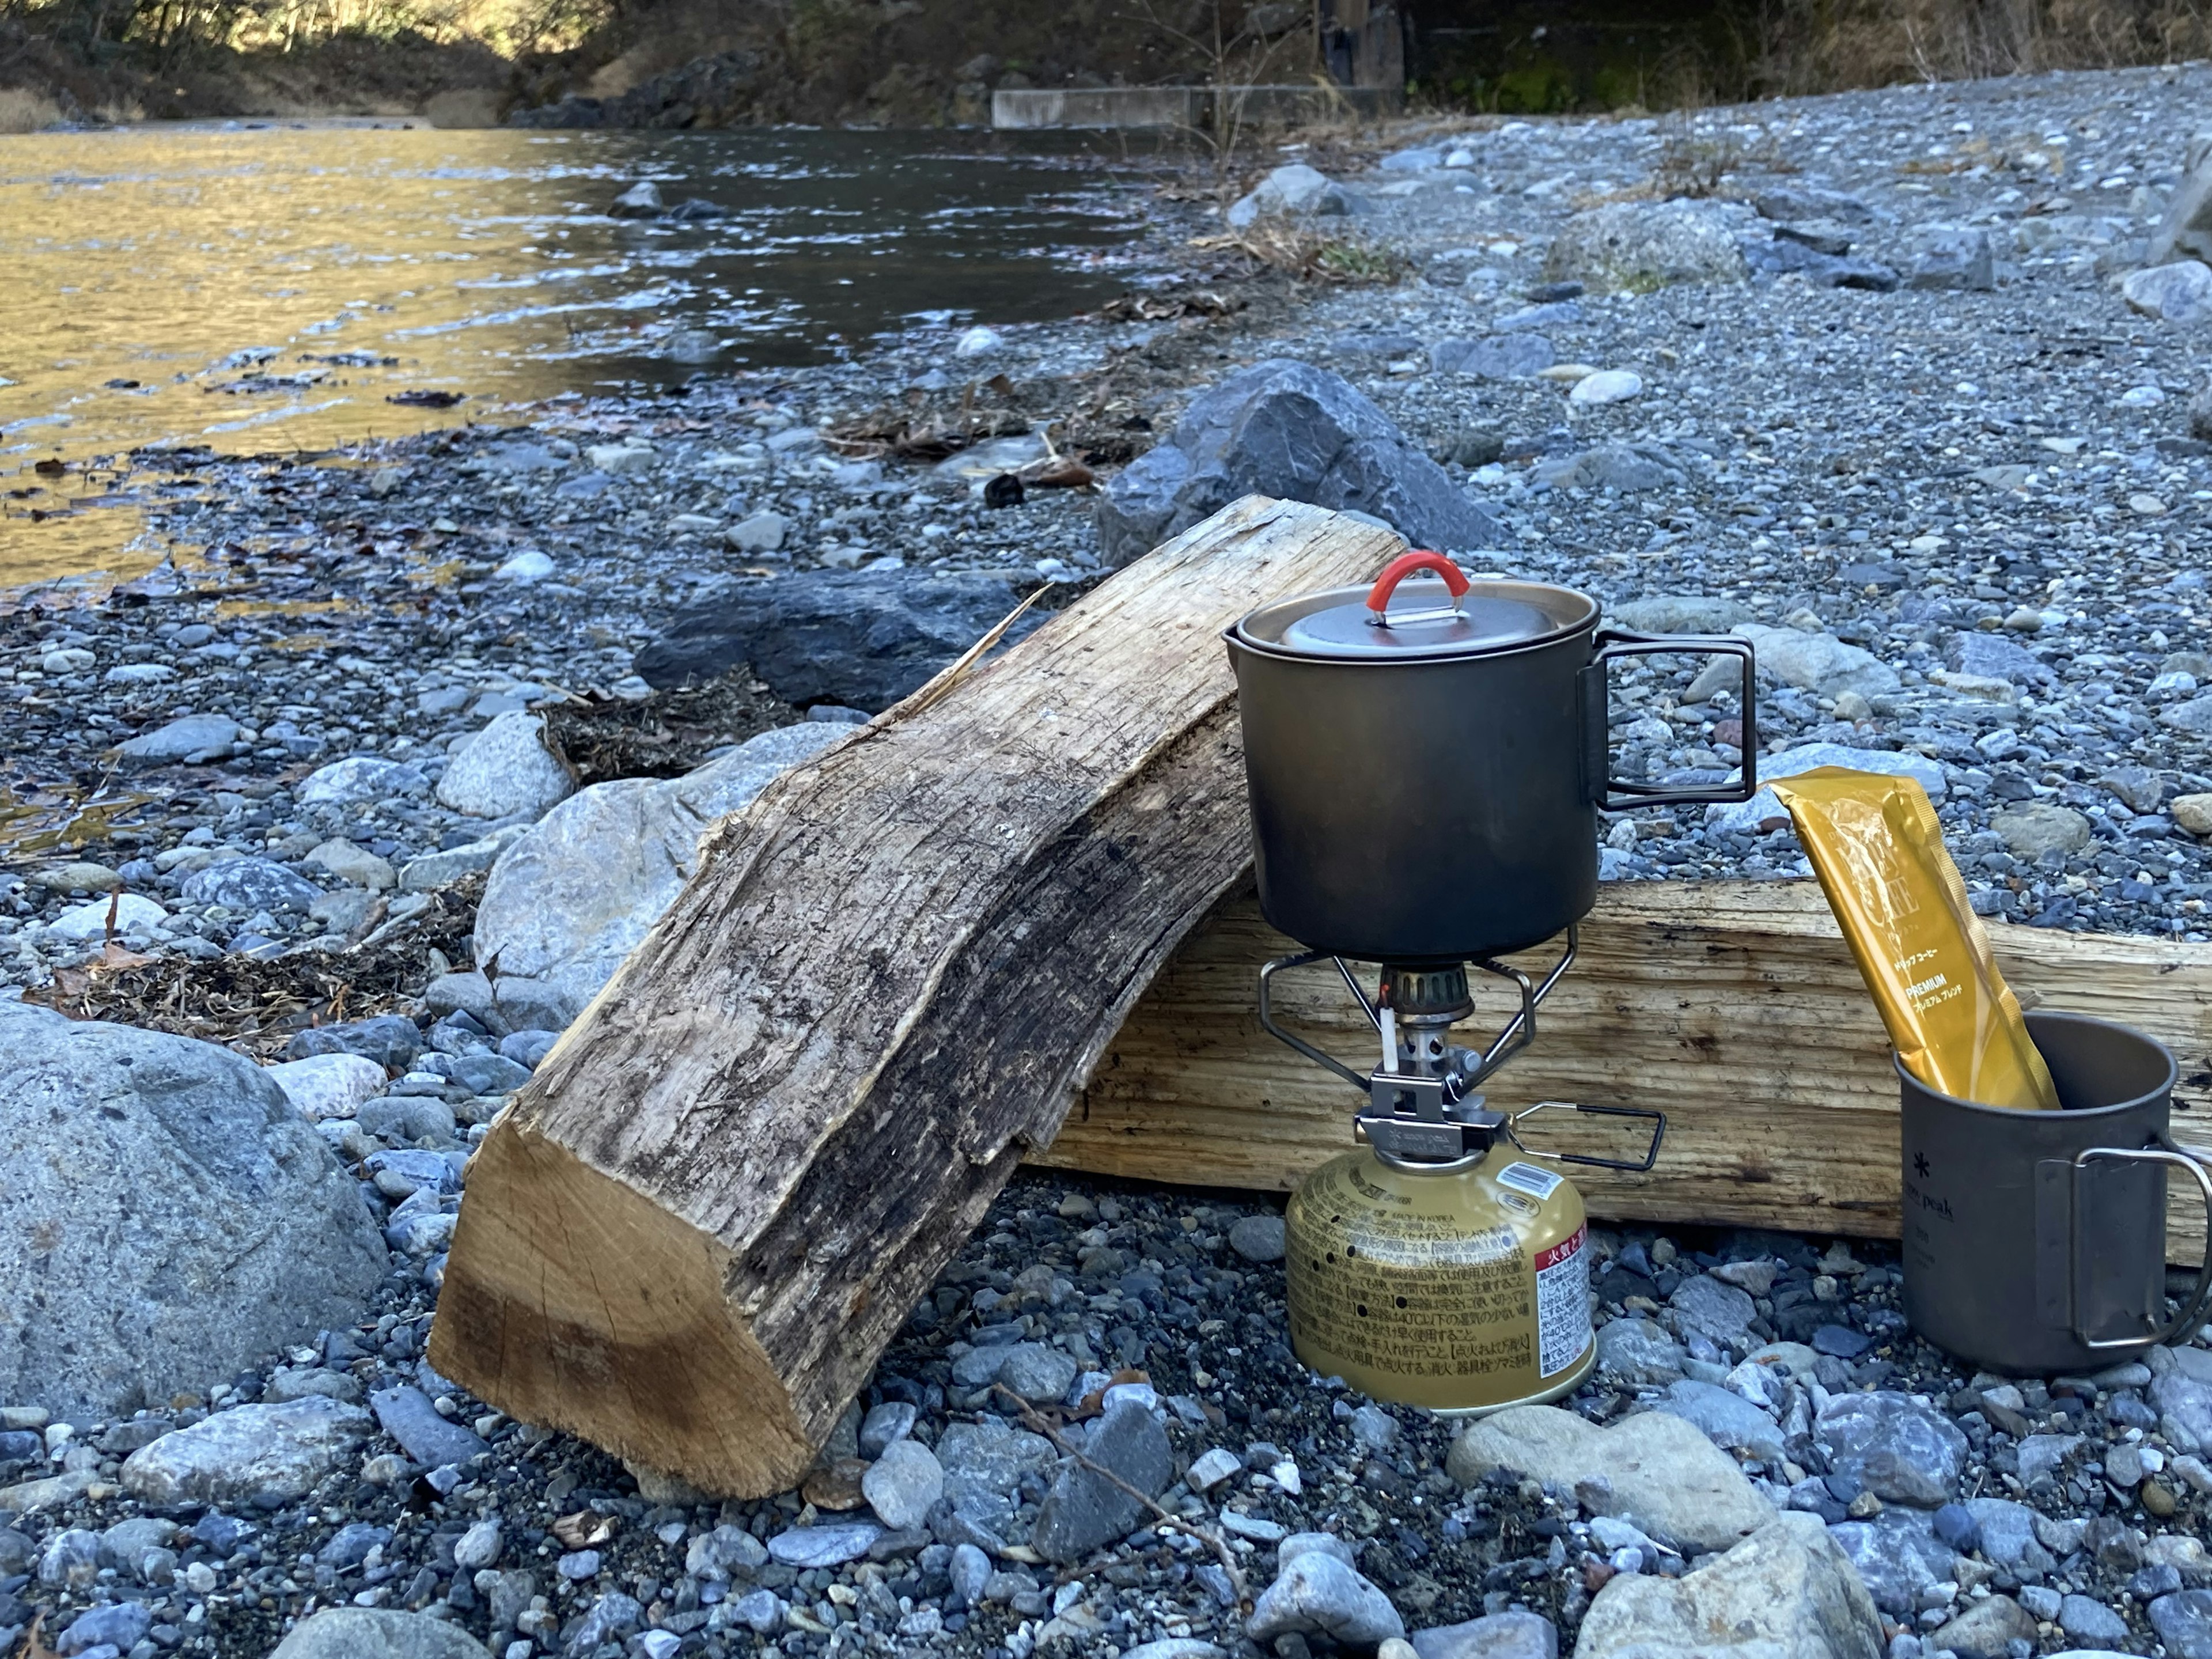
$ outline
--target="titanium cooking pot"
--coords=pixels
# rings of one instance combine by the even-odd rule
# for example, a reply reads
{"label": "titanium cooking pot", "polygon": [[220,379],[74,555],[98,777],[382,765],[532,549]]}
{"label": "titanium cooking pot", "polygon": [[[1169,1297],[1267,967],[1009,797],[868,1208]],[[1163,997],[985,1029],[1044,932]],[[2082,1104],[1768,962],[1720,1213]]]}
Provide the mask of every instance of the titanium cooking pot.
{"label": "titanium cooking pot", "polygon": [[[1251,611],[1224,635],[1237,678],[1261,904],[1270,925],[1311,948],[1358,959],[1400,963],[1474,961],[1532,947],[1586,915],[1596,896],[1599,809],[1747,800],[1757,788],[1753,648],[1744,639],[1599,631],[1597,603],[1573,589],[1515,580],[1471,581],[1442,555],[1416,550],[1392,561],[1370,590],[1349,586],[1279,601]],[[1732,654],[1741,661],[1742,769],[1737,784],[1674,788],[1608,777],[1607,663],[1661,653]]]}

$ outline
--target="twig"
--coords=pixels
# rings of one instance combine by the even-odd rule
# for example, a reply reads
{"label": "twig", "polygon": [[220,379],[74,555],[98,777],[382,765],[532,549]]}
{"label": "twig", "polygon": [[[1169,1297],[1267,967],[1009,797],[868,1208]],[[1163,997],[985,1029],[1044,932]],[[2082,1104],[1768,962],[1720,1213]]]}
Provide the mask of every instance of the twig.
{"label": "twig", "polygon": [[1051,1422],[1036,1412],[1027,1401],[1001,1383],[994,1383],[991,1389],[1012,1403],[1028,1427],[1047,1437],[1062,1453],[1129,1496],[1150,1510],[1162,1526],[1185,1533],[1209,1547],[1228,1577],[1241,1610],[1249,1612],[1253,1605],[1248,1585],[1224,1540],[1213,1530],[1199,1526],[1168,1510],[1156,1500],[1109,1468],[1103,1467],[1066,1440]]}

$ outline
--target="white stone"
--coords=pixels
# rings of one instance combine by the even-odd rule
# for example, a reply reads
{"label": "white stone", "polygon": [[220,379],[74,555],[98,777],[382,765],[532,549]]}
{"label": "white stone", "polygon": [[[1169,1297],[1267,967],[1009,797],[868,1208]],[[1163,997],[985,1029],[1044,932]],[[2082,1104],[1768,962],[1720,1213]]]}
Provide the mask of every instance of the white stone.
{"label": "white stone", "polygon": [[1583,377],[1574,385],[1568,395],[1571,403],[1584,406],[1603,405],[1627,400],[1639,396],[1644,388],[1641,377],[1632,371],[1614,369],[1598,371]]}
{"label": "white stone", "polygon": [[543,719],[534,714],[515,711],[500,714],[453,755],[436,789],[437,799],[453,810],[474,817],[539,816],[574,792],[574,781],[566,767],[544,746]]}
{"label": "white stone", "polygon": [[1004,337],[996,331],[987,326],[976,325],[968,329],[958,337],[953,349],[953,356],[961,358],[977,356],[997,350],[1004,345]]}
{"label": "white stone", "polygon": [[633,442],[590,447],[586,453],[592,467],[599,471],[616,476],[641,472],[650,468],[657,459],[657,451],[649,444]]}
{"label": "white stone", "polygon": [[724,537],[727,544],[737,550],[757,553],[775,551],[782,546],[791,522],[783,515],[773,511],[763,510],[751,514],[729,529]]}
{"label": "white stone", "polygon": [[112,904],[115,931],[119,934],[137,928],[149,928],[167,919],[168,913],[158,903],[140,895],[125,892],[116,897],[100,897],[66,909],[50,925],[50,932],[62,938],[79,941],[97,940],[105,936]]}
{"label": "white stone", "polygon": [[2194,325],[2212,317],[2212,268],[2197,259],[2185,259],[2130,273],[2121,283],[2123,299],[2136,311],[2175,325]]}
{"label": "white stone", "polygon": [[120,1471],[122,1486],[151,1505],[234,1504],[265,1492],[292,1498],[305,1493],[334,1466],[341,1455],[366,1437],[372,1419],[364,1409],[321,1395],[282,1404],[245,1405],[217,1413],[197,1425],[162,1436],[129,1456]]}
{"label": "white stone", "polygon": [[496,568],[492,574],[493,579],[520,586],[531,586],[552,575],[556,568],[553,560],[540,550],[528,549],[517,553]]}
{"label": "white stone", "polygon": [[304,862],[320,868],[342,881],[374,891],[389,890],[398,879],[389,861],[345,837],[333,837],[311,850]]}
{"label": "white stone", "polygon": [[383,1093],[387,1079],[384,1066],[364,1056],[349,1054],[325,1054],[268,1066],[265,1072],[298,1109],[312,1120],[352,1118],[362,1103]]}
{"label": "white stone", "polygon": [[413,765],[371,756],[355,756],[323,766],[301,781],[295,793],[301,805],[325,804],[345,805],[365,801],[382,801],[419,792],[429,787],[427,776]]}

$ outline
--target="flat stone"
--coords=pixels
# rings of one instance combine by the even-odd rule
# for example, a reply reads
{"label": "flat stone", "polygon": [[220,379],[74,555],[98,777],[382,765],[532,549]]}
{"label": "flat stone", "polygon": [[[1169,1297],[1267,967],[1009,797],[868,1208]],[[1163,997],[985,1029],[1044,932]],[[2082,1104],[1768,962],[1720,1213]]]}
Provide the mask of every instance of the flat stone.
{"label": "flat stone", "polygon": [[307,1492],[367,1435],[371,1419],[361,1407],[322,1395],[281,1404],[249,1404],[219,1412],[198,1424],[162,1436],[125,1460],[120,1484],[149,1505],[234,1504],[270,1493],[289,1501]]}
{"label": "flat stone", "polygon": [[1576,1659],[1708,1659],[1734,1654],[1744,1659],[1879,1659],[1886,1650],[1881,1620],[1858,1576],[1815,1516],[1795,1512],[1780,1516],[1712,1562],[1675,1580],[1644,1574],[1618,1574],[1606,1583],[1591,1603],[1578,1635]]}
{"label": "flat stone", "polygon": [[391,862],[344,837],[332,837],[313,849],[303,862],[319,868],[340,881],[374,891],[388,890],[396,884],[397,877]]}
{"label": "flat stone", "polygon": [[1693,1274],[1683,1279],[1669,1297],[1669,1310],[1683,1332],[1701,1331],[1715,1341],[1739,1349],[1750,1346],[1749,1325],[1756,1312],[1753,1298],[1745,1291],[1705,1274]]}
{"label": "flat stone", "polygon": [[125,740],[115,750],[124,765],[133,768],[177,763],[200,764],[228,758],[241,747],[243,730],[235,720],[219,715],[197,714],[173,719],[153,731]]}
{"label": "flat stone", "polygon": [[1432,368],[1438,374],[1459,374],[1489,380],[1503,380],[1531,378],[1558,361],[1552,342],[1539,331],[1513,331],[1476,339],[1452,338],[1438,342],[1429,352]]}
{"label": "flat stone", "polygon": [[50,932],[60,938],[86,942],[104,939],[112,925],[118,934],[149,928],[167,919],[168,913],[159,904],[143,896],[126,892],[94,900],[65,910],[50,924]]}
{"label": "flat stone", "polygon": [[2023,801],[1991,816],[1990,825],[2016,857],[2032,860],[2051,850],[2067,855],[2084,849],[2093,838],[2092,825],[2085,814],[2050,801]]}
{"label": "flat stone", "polygon": [[902,1437],[890,1443],[861,1479],[862,1493],[879,1519],[894,1531],[920,1526],[944,1493],[945,1473],[935,1454],[918,1441]]}
{"label": "flat stone", "polygon": [[1979,1549],[1991,1563],[2011,1571],[2049,1573],[2057,1564],[2037,1539],[2034,1528],[2035,1512],[2026,1505],[2007,1498],[1974,1498],[1965,1500],[1962,1505],[1973,1518]]}
{"label": "flat stone", "polygon": [[266,1074],[299,1111],[313,1120],[352,1117],[362,1103],[380,1094],[388,1081],[385,1067],[376,1062],[354,1054],[329,1054],[283,1062],[266,1068]]}
{"label": "flat stone", "polygon": [[[999,572],[900,569],[812,572],[771,578],[741,578],[706,592],[678,612],[668,629],[635,654],[634,671],[657,689],[711,680],[742,662],[785,702],[798,707],[830,703],[878,713],[910,693],[969,648],[1017,607],[1035,580]],[[1009,630],[1006,643],[1016,642],[1045,619],[1035,609]]]}
{"label": "flat stone", "polygon": [[1662,1413],[1646,1413],[1606,1429],[1552,1406],[1516,1407],[1469,1425],[1455,1438],[1448,1458],[1448,1471],[1462,1486],[1474,1485],[1492,1468],[1506,1468],[1577,1492],[1589,1512],[1625,1518],[1656,1539],[1699,1552],[1729,1548],[1773,1519],[1774,1510],[1751,1486],[1734,1461],[1687,1421]]}
{"label": "flat stone", "polygon": [[991,1418],[975,1424],[955,1422],[945,1429],[934,1449],[945,1474],[945,1498],[957,1512],[988,1527],[1003,1527],[1013,1518],[1016,1508],[1012,1497],[1024,1474],[1050,1470],[1057,1455],[1049,1440]]}
{"label": "flat stone", "polygon": [[910,1434],[920,1415],[917,1407],[908,1402],[887,1401],[869,1409],[860,1425],[857,1443],[860,1456],[879,1459],[890,1445]]}
{"label": "flat stone", "polygon": [[2036,1621],[2012,1597],[1999,1594],[1969,1604],[1963,1612],[1936,1629],[1926,1642],[1930,1651],[1948,1650],[1963,1659],[2008,1659],[2010,1644],[2021,1639],[2033,1644],[2037,1638]]}
{"label": "flat stone", "polygon": [[404,1385],[372,1393],[369,1402],[384,1432],[398,1442],[411,1460],[427,1468],[464,1464],[490,1449],[487,1443],[466,1426],[440,1415],[427,1395],[415,1387]]}
{"label": "flat stone", "polygon": [[1782,1432],[1766,1413],[1729,1389],[1704,1382],[1686,1379],[1670,1384],[1666,1399],[1655,1402],[1651,1409],[1676,1415],[1693,1425],[1721,1449],[1778,1464],[1785,1455]]}
{"label": "flat stone", "polygon": [[1752,642],[1759,670],[1783,683],[1831,698],[1850,690],[1869,698],[1899,690],[1902,681],[1897,671],[1863,647],[1845,643],[1829,635],[1748,623],[1738,624],[1733,633]]}
{"label": "flat stone", "polygon": [[349,805],[365,802],[389,802],[427,791],[430,787],[427,775],[413,764],[373,757],[357,755],[327,764],[310,774],[295,787],[295,799],[300,805]]}
{"label": "flat stone", "polygon": [[398,1015],[381,1015],[358,1021],[341,1022],[312,1027],[294,1036],[284,1051],[289,1060],[326,1054],[354,1054],[371,1060],[391,1071],[401,1070],[413,1061],[422,1051],[421,1034],[411,1020]]}
{"label": "flat stone", "polygon": [[324,890],[285,866],[264,858],[248,857],[222,860],[195,873],[185,881],[180,892],[187,903],[219,905],[236,914],[247,915],[264,909],[306,915]]}
{"label": "flat stone", "polygon": [[1631,370],[1612,369],[1596,371],[1578,380],[1570,390],[1569,403],[1580,406],[1597,406],[1619,403],[1638,398],[1644,389],[1642,377]]}
{"label": "flat stone", "polygon": [[1270,1213],[1242,1217],[1231,1225],[1228,1237],[1231,1249],[1246,1261],[1263,1264],[1283,1261],[1286,1249],[1285,1219],[1282,1215]]}
{"label": "flat stone", "polygon": [[834,1567],[860,1558],[884,1529],[871,1522],[789,1528],[768,1540],[769,1555],[776,1562],[801,1570]]}
{"label": "flat stone", "polygon": [[111,1418],[234,1373],[263,1354],[356,1321],[383,1275],[386,1256],[352,1181],[276,1081],[246,1058],[209,1042],[106,1023],[74,1021],[30,1004],[0,1001],[0,1139],[10,1148],[10,1178],[0,1190],[0,1276],[15,1290],[0,1308],[0,1400],[32,1401],[77,1422]]}
{"label": "flat stone", "polygon": [[[1132,1530],[1146,1510],[1138,1498],[1071,1459],[1061,1468],[1039,1508],[1030,1543],[1047,1560],[1070,1565]],[[1094,1425],[1084,1448],[1085,1457],[1149,1498],[1157,1498],[1175,1477],[1173,1454],[1168,1437],[1149,1408],[1133,1401],[1111,1406]]]}
{"label": "flat stone", "polygon": [[1927,226],[1915,234],[1912,258],[1905,276],[1906,284],[1913,289],[1990,291],[1996,287],[1993,246],[1986,230],[1954,226]]}

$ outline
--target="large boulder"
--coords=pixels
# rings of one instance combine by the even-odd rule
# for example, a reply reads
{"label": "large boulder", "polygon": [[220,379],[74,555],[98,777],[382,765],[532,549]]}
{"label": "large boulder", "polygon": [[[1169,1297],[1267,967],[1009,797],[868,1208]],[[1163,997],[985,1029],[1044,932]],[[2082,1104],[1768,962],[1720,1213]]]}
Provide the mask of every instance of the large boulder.
{"label": "large boulder", "polygon": [[194,1425],[161,1436],[127,1457],[120,1473],[123,1486],[147,1503],[163,1507],[186,1504],[239,1504],[271,1498],[286,1502],[310,1492],[369,1431],[370,1415],[356,1405],[319,1394],[281,1403],[252,1403],[218,1413]]}
{"label": "large boulder", "polygon": [[294,1628],[270,1656],[270,1659],[487,1659],[487,1650],[456,1624],[423,1614],[388,1608],[337,1607],[322,1610]]}
{"label": "large boulder", "polygon": [[2196,258],[2185,258],[2133,271],[2121,283],[2122,296],[2134,311],[2172,323],[2188,326],[2212,318],[2212,267]]}
{"label": "large boulder", "polygon": [[626,779],[591,786],[557,806],[512,846],[491,872],[476,915],[475,959],[492,969],[498,1005],[511,1024],[558,1029],[573,1020],[674,899],[693,871],[698,838],[716,819],[746,805],[782,769],[819,751],[852,728],[810,721],[759,734],[727,756],[674,780]]}
{"label": "large boulder", "polygon": [[[678,617],[667,632],[636,653],[635,671],[653,686],[665,688],[712,679],[743,662],[782,701],[799,708],[827,703],[878,713],[912,692],[967,650],[1018,606],[1033,581],[1000,573],[889,570],[827,573],[737,580],[706,593]],[[1019,639],[1043,619],[1033,612],[1009,630],[1008,641]]]}
{"label": "large boulder", "polygon": [[1601,1589],[1582,1622],[1574,1659],[1880,1659],[1886,1647],[1881,1621],[1856,1573],[1814,1515],[1792,1513],[1781,1516],[1710,1564],[1678,1579],[1639,1574],[1618,1574]]}
{"label": "large boulder", "polygon": [[1545,275],[1554,280],[1579,281],[1598,291],[1646,292],[1676,283],[1720,283],[1744,282],[1749,273],[1735,232],[1741,211],[1718,202],[1680,199],[1658,203],[1626,202],[1604,204],[1574,215],[1559,228],[1547,255]]}
{"label": "large boulder", "polygon": [[1603,1430],[1557,1407],[1532,1406],[1510,1408],[1462,1429],[1448,1455],[1448,1471],[1462,1486],[1472,1486],[1493,1469],[1507,1468],[1573,1491],[1587,1512],[1624,1518],[1651,1536],[1691,1552],[1729,1548],[1772,1521],[1776,1511],[1751,1486],[1734,1460],[1685,1419],[1660,1413],[1644,1413]]}
{"label": "large boulder", "polygon": [[355,1185],[310,1122],[262,1068],[221,1047],[174,1036],[67,1018],[18,1002],[0,1003],[0,1142],[9,1149],[0,1199],[0,1397],[79,1422],[117,1416],[232,1376],[252,1359],[356,1320],[386,1268],[386,1249]]}
{"label": "large boulder", "polygon": [[1504,532],[1494,515],[1465,493],[1373,404],[1343,378],[1294,359],[1266,359],[1231,376],[1193,402],[1168,441],[1149,452],[1111,481],[1097,506],[1097,520],[1105,562],[1118,568],[1249,493],[1369,514],[1390,525],[1417,546],[1469,550],[1498,543]]}
{"label": "large boulder", "polygon": [[1358,212],[1363,204],[1355,194],[1308,164],[1292,163],[1273,168],[1251,191],[1228,208],[1225,221],[1232,229],[1248,228],[1263,216],[1301,214],[1342,216]]}

